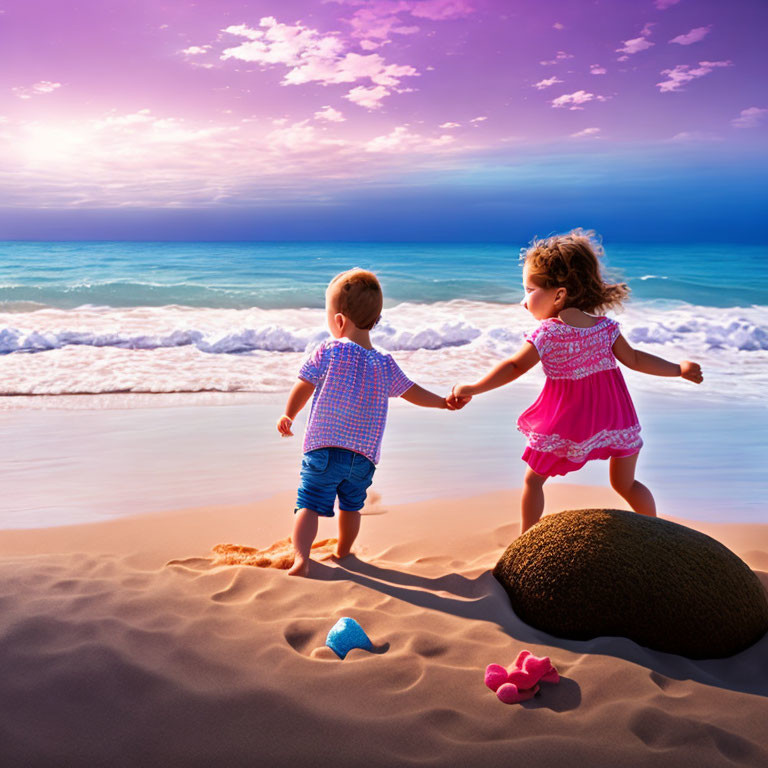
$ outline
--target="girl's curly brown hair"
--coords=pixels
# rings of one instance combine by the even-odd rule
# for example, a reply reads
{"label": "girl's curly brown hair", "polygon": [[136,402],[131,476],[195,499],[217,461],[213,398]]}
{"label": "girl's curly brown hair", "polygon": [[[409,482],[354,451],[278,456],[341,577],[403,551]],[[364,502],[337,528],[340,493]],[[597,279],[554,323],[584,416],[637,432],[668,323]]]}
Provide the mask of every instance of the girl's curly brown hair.
{"label": "girl's curly brown hair", "polygon": [[588,313],[620,306],[628,297],[630,290],[626,283],[610,283],[605,280],[601,270],[600,260],[604,254],[604,250],[594,231],[577,228],[566,234],[553,236],[542,240],[535,239],[523,255],[524,263],[528,268],[530,278],[537,284],[545,288],[565,287],[567,293],[565,307],[574,307]]}

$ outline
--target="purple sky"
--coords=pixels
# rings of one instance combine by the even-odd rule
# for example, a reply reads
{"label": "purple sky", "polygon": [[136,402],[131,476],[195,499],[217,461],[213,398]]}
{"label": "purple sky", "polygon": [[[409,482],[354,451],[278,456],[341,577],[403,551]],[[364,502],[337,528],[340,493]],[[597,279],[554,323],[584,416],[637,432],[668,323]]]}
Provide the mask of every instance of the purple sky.
{"label": "purple sky", "polygon": [[[607,173],[619,157],[642,166],[645,155],[660,166],[682,151],[704,158],[731,152],[754,152],[763,158],[768,128],[764,31],[768,26],[766,0],[537,0],[261,0],[252,2],[149,0],[0,0],[0,187],[5,207],[30,209],[253,206],[278,200],[332,201],[337,191],[430,183],[493,188],[501,168],[520,185],[557,184]],[[540,160],[554,154],[564,159],[561,164]]]}

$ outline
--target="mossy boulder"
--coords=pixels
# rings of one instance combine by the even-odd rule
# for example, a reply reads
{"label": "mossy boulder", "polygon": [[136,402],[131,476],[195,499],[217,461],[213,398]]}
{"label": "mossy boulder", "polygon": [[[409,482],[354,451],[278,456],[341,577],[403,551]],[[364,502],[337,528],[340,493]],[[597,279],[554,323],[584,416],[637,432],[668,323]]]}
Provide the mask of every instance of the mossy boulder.
{"label": "mossy boulder", "polygon": [[697,531],[669,521],[618,510],[590,509],[565,511],[545,517],[508,547],[492,572],[507,592],[516,615],[527,624],[559,637],[584,640],[600,636],[623,636],[649,648],[696,659],[728,657],[749,647],[768,631],[768,598],[758,578],[743,561],[721,543]]}

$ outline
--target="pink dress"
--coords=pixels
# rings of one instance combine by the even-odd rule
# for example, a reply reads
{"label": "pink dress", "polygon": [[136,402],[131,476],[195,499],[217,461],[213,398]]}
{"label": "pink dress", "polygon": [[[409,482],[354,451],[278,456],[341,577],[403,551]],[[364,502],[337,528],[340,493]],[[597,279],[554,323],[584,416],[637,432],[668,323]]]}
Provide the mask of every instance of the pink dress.
{"label": "pink dress", "polygon": [[546,476],[562,475],[580,468],[589,460],[629,456],[638,452],[642,444],[637,416],[623,377],[611,348],[620,332],[618,322],[602,316],[591,328],[572,327],[555,318],[546,319],[525,339],[537,348],[547,378],[539,398],[518,418],[518,429],[528,437],[528,443],[522,457],[536,473]]}

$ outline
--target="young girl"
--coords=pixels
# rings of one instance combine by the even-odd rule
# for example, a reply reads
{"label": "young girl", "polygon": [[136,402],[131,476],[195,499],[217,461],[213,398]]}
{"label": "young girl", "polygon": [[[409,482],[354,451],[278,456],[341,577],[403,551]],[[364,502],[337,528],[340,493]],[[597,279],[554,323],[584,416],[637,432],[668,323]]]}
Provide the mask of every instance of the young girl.
{"label": "young girl", "polygon": [[458,399],[468,398],[510,383],[541,361],[547,378],[539,398],[518,418],[518,428],[529,439],[522,457],[528,464],[522,498],[521,534],[540,519],[544,506],[543,486],[548,477],[575,471],[591,459],[610,459],[611,485],[637,513],[656,516],[655,502],[649,489],[635,479],[635,468],[642,441],[636,413],[616,359],[632,370],[659,376],[679,376],[699,384],[703,379],[699,364],[685,360],[678,365],[631,347],[621,334],[618,322],[595,313],[622,304],[630,292],[625,283],[607,283],[601,274],[599,259],[604,251],[591,231],[577,230],[533,243],[524,256],[523,278],[525,295],[522,304],[540,323],[517,353],[494,368],[476,384],[455,386],[452,394]]}

